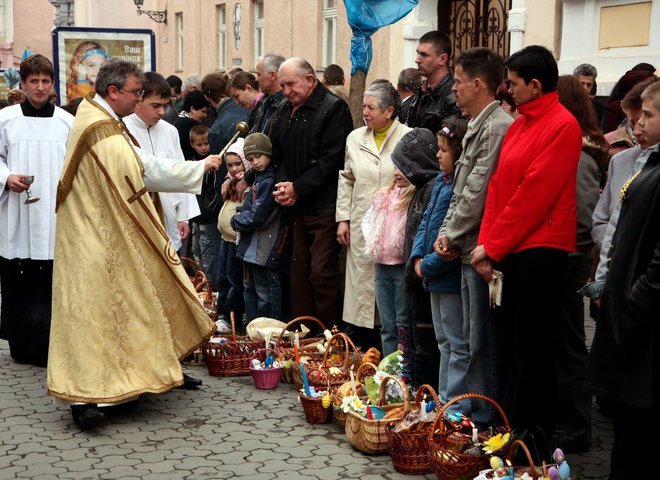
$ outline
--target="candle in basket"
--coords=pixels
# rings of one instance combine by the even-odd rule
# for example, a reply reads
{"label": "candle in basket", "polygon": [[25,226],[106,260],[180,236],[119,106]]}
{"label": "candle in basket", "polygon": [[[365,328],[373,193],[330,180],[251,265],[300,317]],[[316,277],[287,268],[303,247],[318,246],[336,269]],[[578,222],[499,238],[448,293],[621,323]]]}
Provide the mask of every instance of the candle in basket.
{"label": "candle in basket", "polygon": [[298,332],[294,332],[294,354],[295,360],[296,362],[300,362],[299,351],[299,336]]}
{"label": "candle in basket", "polygon": [[515,476],[514,469],[510,461],[506,459],[506,463],[508,467],[509,473],[511,480],[515,480]]}
{"label": "candle in basket", "polygon": [[307,375],[303,364],[300,365],[301,372],[301,376],[303,384],[304,390],[305,395],[309,397],[311,394]]}
{"label": "candle in basket", "polygon": [[472,422],[472,443],[476,445],[478,442],[478,430]]}
{"label": "candle in basket", "polygon": [[357,392],[355,380],[353,369],[353,367],[352,365],[349,374],[350,372],[351,388],[352,386],[353,395],[357,395]]}

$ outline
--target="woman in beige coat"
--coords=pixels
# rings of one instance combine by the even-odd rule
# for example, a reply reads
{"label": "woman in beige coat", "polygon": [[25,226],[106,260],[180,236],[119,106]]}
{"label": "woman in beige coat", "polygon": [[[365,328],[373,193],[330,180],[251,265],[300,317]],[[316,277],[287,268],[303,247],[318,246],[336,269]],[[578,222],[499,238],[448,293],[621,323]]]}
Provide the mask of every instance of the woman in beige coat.
{"label": "woman in beige coat", "polygon": [[374,263],[365,250],[365,240],[360,226],[365,215],[370,208],[373,196],[378,189],[388,186],[392,181],[395,169],[389,157],[399,139],[411,129],[395,120],[399,114],[400,99],[396,90],[389,82],[372,84],[365,92],[363,99],[363,117],[366,125],[352,132],[347,138],[344,170],[339,171],[339,178],[336,213],[336,219],[338,223],[337,239],[340,244],[347,247],[345,294],[343,313],[343,320],[353,326],[353,340],[362,347],[379,346],[380,336],[374,327],[375,311],[375,294]]}

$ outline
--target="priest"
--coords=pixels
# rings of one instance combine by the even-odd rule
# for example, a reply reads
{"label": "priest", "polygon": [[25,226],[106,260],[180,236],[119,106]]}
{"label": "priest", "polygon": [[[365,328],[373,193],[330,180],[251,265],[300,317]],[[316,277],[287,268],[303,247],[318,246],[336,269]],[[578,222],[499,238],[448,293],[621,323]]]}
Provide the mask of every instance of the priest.
{"label": "priest", "polygon": [[[54,77],[52,61],[41,55],[33,55],[22,61],[20,68],[21,87],[26,97],[22,103],[4,108],[0,113],[0,262],[1,316],[0,337],[8,341],[12,358],[17,362],[43,366],[47,364],[51,311],[51,291],[55,230],[55,191],[64,162],[66,143],[74,118],[62,109],[52,105],[48,100]],[[33,203],[26,203],[29,176],[35,181],[30,187],[31,199],[39,198]]]}
{"label": "priest", "polygon": [[74,422],[84,427],[105,422],[105,415],[98,408],[98,404],[123,402],[146,392],[162,393],[185,383],[180,361],[207,339],[215,328],[201,304],[172,246],[148,191],[199,193],[205,171],[219,168],[220,158],[213,155],[199,162],[163,161],[140,151],[121,119],[133,113],[142,95],[142,72],[135,64],[114,58],[99,70],[95,96],[88,95],[79,107],[68,142],[64,170],[58,186],[56,207],[58,219],[53,277],[53,307],[47,382],[49,395],[71,402]]}

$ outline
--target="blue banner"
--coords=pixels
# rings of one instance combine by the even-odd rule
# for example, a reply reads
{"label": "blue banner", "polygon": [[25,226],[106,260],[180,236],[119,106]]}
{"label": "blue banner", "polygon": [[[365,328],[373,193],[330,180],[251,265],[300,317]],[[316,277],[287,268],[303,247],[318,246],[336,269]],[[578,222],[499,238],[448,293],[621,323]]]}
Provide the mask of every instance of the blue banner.
{"label": "blue banner", "polygon": [[418,4],[420,0],[344,0],[349,25],[352,31],[350,56],[352,64],[351,76],[358,70],[368,73],[372,57],[372,44],[371,37],[379,28],[395,23],[408,14]]}

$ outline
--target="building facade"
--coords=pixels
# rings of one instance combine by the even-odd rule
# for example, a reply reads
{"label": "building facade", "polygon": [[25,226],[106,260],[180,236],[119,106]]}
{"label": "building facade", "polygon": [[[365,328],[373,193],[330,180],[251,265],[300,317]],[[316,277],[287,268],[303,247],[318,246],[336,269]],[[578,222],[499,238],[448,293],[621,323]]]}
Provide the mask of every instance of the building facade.
{"label": "building facade", "polygon": [[[320,72],[329,63],[339,64],[350,75],[350,32],[343,0],[141,0],[143,10],[158,12],[167,19],[167,23],[157,23],[144,13],[139,15],[135,0],[0,0],[0,69],[18,65],[24,49],[52,56],[51,30],[57,24],[67,23],[72,17],[74,26],[87,27],[152,29],[156,39],[156,69],[164,75],[176,74],[182,77],[238,67],[253,71],[256,58],[265,52],[275,52],[287,56],[303,56]],[[505,56],[529,44],[543,44],[555,53],[562,73],[570,73],[578,63],[592,63],[599,69],[599,95],[607,95],[618,78],[635,64],[641,62],[660,64],[660,0],[420,0],[418,6],[405,18],[396,24],[381,29],[373,37],[373,58],[367,82],[381,77],[395,82],[401,69],[413,66],[418,39],[427,31],[438,28],[449,33],[456,53],[473,46],[488,46]]]}

